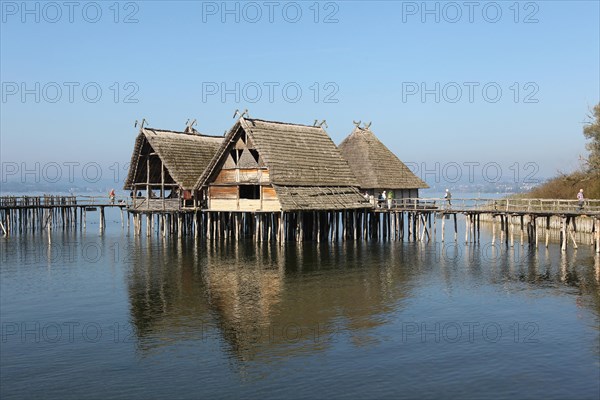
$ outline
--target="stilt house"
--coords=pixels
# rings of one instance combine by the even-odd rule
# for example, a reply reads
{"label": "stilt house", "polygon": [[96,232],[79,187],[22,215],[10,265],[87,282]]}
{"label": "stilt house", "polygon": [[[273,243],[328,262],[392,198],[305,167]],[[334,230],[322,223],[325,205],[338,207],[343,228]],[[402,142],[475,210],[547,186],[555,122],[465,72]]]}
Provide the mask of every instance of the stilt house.
{"label": "stilt house", "polygon": [[267,211],[271,212],[286,211],[349,210],[369,207],[357,189],[359,185],[348,164],[326,132],[320,127],[268,121],[240,117],[225,137],[219,150],[196,184],[197,195],[206,198],[208,211]]}
{"label": "stilt house", "polygon": [[370,129],[366,128],[356,127],[353,132],[340,143],[339,150],[348,163],[359,183],[361,192],[365,191],[372,195],[377,196],[379,192],[391,190],[395,199],[414,198],[419,197],[419,190],[430,187],[418,177],[393,153],[378,139]]}
{"label": "stilt house", "polygon": [[184,208],[191,208],[200,207],[198,199],[193,197],[195,184],[223,142],[223,136],[213,136],[203,135],[192,129],[188,129],[184,132],[146,128],[142,128],[136,140],[127,178],[123,189],[131,190],[133,199],[132,210],[178,210]]}

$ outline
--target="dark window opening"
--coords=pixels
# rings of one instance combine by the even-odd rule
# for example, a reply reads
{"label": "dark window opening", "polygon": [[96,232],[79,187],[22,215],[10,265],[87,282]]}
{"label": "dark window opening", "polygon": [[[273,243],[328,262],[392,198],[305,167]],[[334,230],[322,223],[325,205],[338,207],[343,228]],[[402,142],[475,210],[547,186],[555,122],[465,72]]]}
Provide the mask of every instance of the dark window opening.
{"label": "dark window opening", "polygon": [[242,150],[232,149],[230,152],[232,158],[235,164],[237,165],[239,161],[239,159],[241,155]]}
{"label": "dark window opening", "polygon": [[254,199],[252,200],[260,199],[260,186],[258,185],[241,185],[239,188],[239,195],[240,199]]}
{"label": "dark window opening", "polygon": [[251,149],[250,148],[250,153],[253,157],[256,162],[258,162],[259,158],[259,154],[257,150]]}

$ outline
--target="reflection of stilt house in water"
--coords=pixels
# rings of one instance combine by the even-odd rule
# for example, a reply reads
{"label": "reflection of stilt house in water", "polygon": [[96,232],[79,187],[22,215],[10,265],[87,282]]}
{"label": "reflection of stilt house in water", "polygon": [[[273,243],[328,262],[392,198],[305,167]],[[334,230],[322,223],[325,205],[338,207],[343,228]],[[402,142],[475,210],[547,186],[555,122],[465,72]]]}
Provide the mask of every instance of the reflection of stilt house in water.
{"label": "reflection of stilt house in water", "polygon": [[208,200],[207,210],[212,211],[243,211],[248,212],[263,211],[278,212],[330,210],[349,210],[369,207],[357,189],[358,184],[348,165],[331,139],[321,127],[290,124],[252,119],[240,118],[226,136],[219,151],[198,182],[197,189],[205,193]]}
{"label": "reflection of stilt house in water", "polygon": [[[146,248],[131,255],[131,272],[127,276],[131,321],[136,329],[131,332],[138,341],[138,349],[142,353],[183,343],[195,343],[201,347],[211,340],[218,340],[220,346],[241,361],[261,361],[266,354],[288,357],[299,352],[317,353],[325,351],[340,332],[350,333],[348,345],[360,346],[371,341],[371,336],[386,320],[381,315],[403,307],[402,303],[411,291],[411,282],[416,276],[405,269],[396,267],[402,256],[389,247],[381,246],[372,247],[359,242],[349,242],[328,246],[264,246],[258,243],[219,241],[198,245],[198,241],[177,241],[154,241]],[[363,251],[369,254],[369,263],[364,265]],[[416,260],[420,263],[427,254],[419,253]],[[160,340],[166,336],[173,337],[176,342]],[[341,270],[343,283],[339,285]],[[171,268],[176,262],[179,268]]]}
{"label": "reflection of stilt house in water", "polygon": [[[198,201],[192,196],[194,187],[198,179],[222,143],[223,137],[202,135],[190,128],[183,132],[142,128],[136,140],[128,175],[124,186],[125,190],[131,190],[133,199],[131,210],[147,211],[156,210],[178,210],[185,207],[192,208],[199,207]],[[142,194],[141,198],[138,193]]]}
{"label": "reflection of stilt house in water", "polygon": [[417,198],[419,189],[429,188],[427,184],[419,178],[395,155],[378,139],[368,127],[361,128],[357,126],[353,132],[340,143],[339,150],[348,162],[359,183],[361,191],[366,191],[371,195],[377,196],[379,192],[392,190],[395,199],[410,198]]}

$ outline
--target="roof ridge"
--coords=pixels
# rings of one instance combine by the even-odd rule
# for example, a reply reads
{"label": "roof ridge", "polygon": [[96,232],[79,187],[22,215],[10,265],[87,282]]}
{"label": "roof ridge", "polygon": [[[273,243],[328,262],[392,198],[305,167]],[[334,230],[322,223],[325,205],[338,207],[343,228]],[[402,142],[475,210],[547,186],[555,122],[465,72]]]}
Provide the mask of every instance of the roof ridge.
{"label": "roof ridge", "polygon": [[324,129],[320,126],[310,125],[296,123],[292,123],[280,121],[275,121],[267,120],[256,118],[244,118],[244,120],[249,121],[257,121],[282,125],[302,126],[303,127],[319,129]]}
{"label": "roof ridge", "polygon": [[186,135],[196,137],[222,138],[225,136],[223,135],[212,135],[201,133],[197,131],[195,131],[199,133],[190,132],[178,131],[167,129],[156,128],[150,127],[144,127],[143,130],[148,130],[158,134],[161,133],[172,133]]}

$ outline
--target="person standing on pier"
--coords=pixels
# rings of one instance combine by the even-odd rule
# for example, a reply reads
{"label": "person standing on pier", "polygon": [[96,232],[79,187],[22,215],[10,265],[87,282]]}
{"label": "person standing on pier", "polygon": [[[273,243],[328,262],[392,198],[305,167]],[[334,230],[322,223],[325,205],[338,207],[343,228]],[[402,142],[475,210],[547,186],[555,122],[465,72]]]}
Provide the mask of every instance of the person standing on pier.
{"label": "person standing on pier", "polygon": [[447,206],[450,207],[451,207],[451,200],[452,196],[450,191],[448,190],[450,189],[446,189],[445,196],[444,194],[444,199],[446,199]]}
{"label": "person standing on pier", "polygon": [[388,209],[390,209],[392,208],[393,198],[394,198],[394,194],[392,190],[389,190],[387,196],[387,203]]}
{"label": "person standing on pier", "polygon": [[109,197],[111,205],[112,204],[114,204],[115,196],[115,190],[113,189],[111,189],[109,193]]}
{"label": "person standing on pier", "polygon": [[579,210],[582,210],[584,205],[584,196],[583,189],[579,189],[581,190],[577,193],[578,204],[579,206]]}

